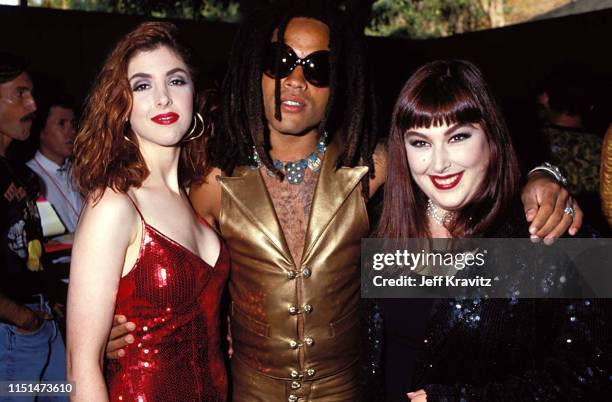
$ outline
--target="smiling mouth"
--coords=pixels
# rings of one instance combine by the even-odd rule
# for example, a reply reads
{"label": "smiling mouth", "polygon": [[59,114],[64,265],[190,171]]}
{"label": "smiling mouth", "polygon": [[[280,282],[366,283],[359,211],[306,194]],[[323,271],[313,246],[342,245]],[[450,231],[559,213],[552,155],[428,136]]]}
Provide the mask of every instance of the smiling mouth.
{"label": "smiling mouth", "polygon": [[429,177],[435,187],[442,190],[446,190],[454,188],[458,184],[462,178],[464,171],[459,173],[450,175],[442,176],[434,176],[430,175]]}
{"label": "smiling mouth", "polygon": [[151,120],[156,123],[162,125],[167,125],[175,123],[179,118],[179,115],[175,113],[171,112],[170,113],[162,114],[154,116]]}
{"label": "smiling mouth", "polygon": [[281,102],[282,109],[285,111],[292,112],[297,112],[301,111],[305,108],[306,104],[303,101],[295,99],[282,99]]}

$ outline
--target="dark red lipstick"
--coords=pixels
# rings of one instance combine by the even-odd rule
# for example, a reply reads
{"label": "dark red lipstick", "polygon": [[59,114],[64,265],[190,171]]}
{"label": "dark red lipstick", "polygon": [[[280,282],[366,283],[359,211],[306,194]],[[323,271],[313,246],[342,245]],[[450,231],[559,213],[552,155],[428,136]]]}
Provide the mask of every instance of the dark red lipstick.
{"label": "dark red lipstick", "polygon": [[169,125],[174,123],[179,119],[179,115],[175,113],[171,112],[169,113],[161,114],[154,116],[151,120],[156,123],[162,125]]}
{"label": "dark red lipstick", "polygon": [[460,181],[463,175],[463,171],[459,173],[443,176],[437,176],[429,175],[429,177],[435,187],[441,190],[448,190],[454,188]]}

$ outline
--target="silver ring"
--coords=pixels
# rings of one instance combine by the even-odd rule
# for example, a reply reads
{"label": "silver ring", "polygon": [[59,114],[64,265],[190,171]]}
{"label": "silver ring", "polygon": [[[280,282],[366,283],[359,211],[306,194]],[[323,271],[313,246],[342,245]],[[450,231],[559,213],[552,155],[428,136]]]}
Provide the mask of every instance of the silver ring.
{"label": "silver ring", "polygon": [[575,215],[575,212],[573,208],[569,206],[568,206],[564,209],[564,213],[571,216],[573,219]]}

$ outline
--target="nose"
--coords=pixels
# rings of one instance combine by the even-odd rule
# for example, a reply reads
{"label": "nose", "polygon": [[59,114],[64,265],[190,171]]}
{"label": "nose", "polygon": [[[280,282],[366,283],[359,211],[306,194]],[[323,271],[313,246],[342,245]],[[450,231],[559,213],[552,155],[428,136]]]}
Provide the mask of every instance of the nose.
{"label": "nose", "polygon": [[307,89],[307,84],[302,67],[298,65],[291,73],[290,75],[286,77],[284,81],[284,85],[291,88],[302,89]]}
{"label": "nose", "polygon": [[68,127],[68,132],[71,137],[74,137],[76,133],[76,121],[72,120],[74,121],[69,122]]}
{"label": "nose", "polygon": [[451,164],[448,151],[444,145],[438,145],[434,147],[433,164],[433,168],[436,173],[442,173],[446,171],[450,168]]}
{"label": "nose", "polygon": [[27,94],[24,94],[24,98],[23,103],[26,110],[31,113],[36,111],[37,110],[37,106],[35,101],[34,98],[31,93],[28,92]]}
{"label": "nose", "polygon": [[172,104],[172,100],[169,92],[167,86],[163,85],[165,86],[160,86],[156,92],[156,100],[155,102],[158,107],[162,108]]}

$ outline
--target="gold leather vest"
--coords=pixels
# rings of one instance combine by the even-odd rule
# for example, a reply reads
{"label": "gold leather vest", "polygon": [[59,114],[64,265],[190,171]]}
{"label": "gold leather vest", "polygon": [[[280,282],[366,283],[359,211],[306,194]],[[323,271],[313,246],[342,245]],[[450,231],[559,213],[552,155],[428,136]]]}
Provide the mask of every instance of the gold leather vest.
{"label": "gold leather vest", "polygon": [[602,148],[602,153],[600,175],[600,187],[603,213],[607,219],[609,225],[612,227],[612,125],[610,125],[606,134]]}
{"label": "gold leather vest", "polygon": [[369,224],[360,181],[369,169],[362,167],[334,169],[338,154],[337,143],[328,145],[314,194],[305,240],[303,256],[299,264],[294,264],[271,200],[258,170],[245,167],[236,168],[233,177],[218,177],[222,190],[220,229],[230,251],[232,265],[229,286],[232,303],[230,314],[234,357],[266,376],[289,380],[314,380],[334,374],[357,362],[359,350],[359,317],[358,310],[360,278],[360,239],[368,234]]}

